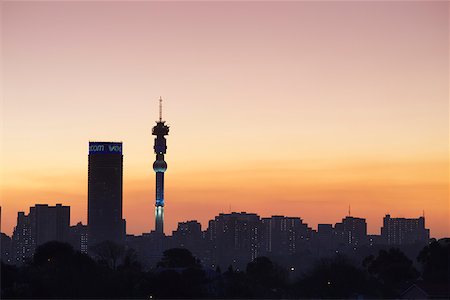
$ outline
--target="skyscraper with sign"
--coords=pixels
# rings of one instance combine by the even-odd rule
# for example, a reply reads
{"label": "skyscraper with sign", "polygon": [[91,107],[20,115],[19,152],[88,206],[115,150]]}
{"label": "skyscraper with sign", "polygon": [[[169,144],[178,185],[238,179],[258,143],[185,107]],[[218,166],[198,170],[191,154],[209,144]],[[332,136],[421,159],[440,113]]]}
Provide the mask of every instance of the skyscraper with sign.
{"label": "skyscraper with sign", "polygon": [[88,189],[88,242],[90,247],[107,240],[123,244],[125,236],[125,221],[122,217],[123,166],[122,143],[118,142],[89,142]]}

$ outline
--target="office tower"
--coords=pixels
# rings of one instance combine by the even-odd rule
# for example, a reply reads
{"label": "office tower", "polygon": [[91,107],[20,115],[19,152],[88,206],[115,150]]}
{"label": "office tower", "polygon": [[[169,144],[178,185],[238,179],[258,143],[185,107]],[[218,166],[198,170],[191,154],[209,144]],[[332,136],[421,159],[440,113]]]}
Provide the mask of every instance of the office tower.
{"label": "office tower", "polygon": [[342,219],[342,223],[336,223],[335,228],[335,233],[338,241],[344,244],[354,246],[359,246],[365,244],[367,241],[367,224],[365,218],[359,218],[348,216],[346,218]]}
{"label": "office tower", "polygon": [[122,143],[112,142],[89,142],[88,189],[88,225],[89,247],[93,246],[99,243],[107,240],[123,244],[125,236],[125,220],[122,219],[122,196],[123,174],[123,166]]}
{"label": "office tower", "polygon": [[381,229],[381,235],[384,242],[389,245],[401,245],[417,243],[421,243],[425,244],[428,242],[430,234],[429,229],[425,229],[425,219],[423,216],[418,218],[392,218],[389,214],[384,217],[383,222],[383,226]]}
{"label": "office tower", "polygon": [[74,250],[79,251],[82,253],[88,253],[88,226],[84,225],[80,222],[75,225],[76,226],[71,226],[69,235],[70,237],[70,243],[74,249]]}
{"label": "office tower", "polygon": [[156,155],[156,159],[153,165],[153,168],[156,174],[156,192],[155,215],[155,232],[161,235],[165,234],[164,233],[164,173],[167,169],[167,164],[164,159],[164,155],[167,149],[165,136],[169,134],[169,128],[162,119],[162,100],[160,97],[159,102],[159,121],[156,122],[156,126],[153,127],[152,131],[152,135],[155,135],[156,137],[154,141],[154,151]]}
{"label": "office tower", "polygon": [[269,255],[291,255],[296,253],[301,243],[306,240],[307,230],[307,225],[303,223],[301,218],[295,217],[273,216],[269,218],[262,218],[261,221],[262,226],[261,235],[261,253]]}
{"label": "office tower", "polygon": [[259,255],[260,245],[260,237],[261,225],[260,218],[257,214],[243,212],[239,213],[234,212],[229,214],[225,214],[221,213],[209,222],[209,226],[207,232],[207,238],[212,248],[213,261],[214,265],[220,265],[223,269],[231,264],[236,268],[242,268],[250,261],[254,260]]}
{"label": "office tower", "polygon": [[33,207],[30,207],[30,211],[28,215],[23,212],[19,212],[18,215],[17,224],[14,230],[12,241],[13,254],[15,263],[22,263],[28,258],[32,257],[37,247],[47,242],[52,241],[69,242],[70,214],[70,207],[59,204],[55,206],[50,206],[42,204],[37,204]]}

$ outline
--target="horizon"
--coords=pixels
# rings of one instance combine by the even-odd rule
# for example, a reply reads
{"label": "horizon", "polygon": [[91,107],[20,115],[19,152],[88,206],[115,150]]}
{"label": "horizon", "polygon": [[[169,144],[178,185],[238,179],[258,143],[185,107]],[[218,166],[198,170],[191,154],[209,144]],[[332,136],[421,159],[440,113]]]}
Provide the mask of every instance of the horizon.
{"label": "horizon", "polygon": [[383,216],[417,218],[425,212],[426,226],[434,238],[450,237],[449,203],[448,2],[401,2],[325,3],[301,2],[164,3],[158,2],[5,2],[1,4],[2,98],[2,130],[1,181],[2,232],[11,235],[19,211],[27,212],[36,203],[53,205],[60,203],[71,207],[71,226],[79,222],[87,224],[87,166],[88,142],[98,140],[122,140],[124,149],[123,218],[127,220],[127,233],[138,234],[154,230],[155,175],[151,166],[154,160],[152,128],[158,117],[158,97],[165,99],[163,117],[171,127],[167,140],[165,196],[165,234],[171,233],[180,221],[197,220],[206,228],[207,222],[221,211],[251,212],[262,216],[281,215],[299,217],[315,230],[319,223],[335,224],[343,219],[350,204],[353,215],[367,219],[368,234],[379,234]]}

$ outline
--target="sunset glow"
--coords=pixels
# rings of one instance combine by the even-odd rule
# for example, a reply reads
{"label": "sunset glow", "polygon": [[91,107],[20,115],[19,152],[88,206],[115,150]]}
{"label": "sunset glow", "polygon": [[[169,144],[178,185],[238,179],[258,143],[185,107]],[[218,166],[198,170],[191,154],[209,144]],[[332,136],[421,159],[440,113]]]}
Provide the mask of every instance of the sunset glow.
{"label": "sunset glow", "polygon": [[418,217],[424,213],[432,237],[449,236],[449,43],[448,2],[283,2],[176,2],[6,2],[1,3],[2,99],[1,109],[2,129],[1,181],[2,231],[11,234],[19,211],[27,211],[36,203],[71,205],[71,223],[87,222],[87,170],[89,141],[122,141],[124,157],[124,217],[127,221],[127,233],[140,234],[154,229],[155,178],[152,129],[158,117],[158,98],[164,97],[164,118],[170,126],[166,159],[168,166],[165,179],[165,232],[169,235],[180,221],[198,219],[206,229],[207,221],[221,212],[238,211],[254,212],[266,217],[275,214],[300,217],[315,229],[318,223],[336,223],[346,216],[350,204],[352,215],[367,218],[369,233],[379,234],[383,216],[388,213],[395,217]]}

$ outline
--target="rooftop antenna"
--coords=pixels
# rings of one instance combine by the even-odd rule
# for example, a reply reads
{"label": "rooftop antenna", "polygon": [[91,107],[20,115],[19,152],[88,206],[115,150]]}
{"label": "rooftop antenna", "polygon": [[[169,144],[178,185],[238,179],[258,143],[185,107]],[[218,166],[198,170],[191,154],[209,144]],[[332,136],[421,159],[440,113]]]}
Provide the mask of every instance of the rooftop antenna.
{"label": "rooftop antenna", "polygon": [[422,215],[424,219],[425,217],[425,211],[423,209],[423,214]]}
{"label": "rooftop antenna", "polygon": [[160,95],[159,102],[159,122],[162,122],[162,98]]}
{"label": "rooftop antenna", "polygon": [[351,214],[351,208],[349,203],[348,211],[348,215],[350,218]]}

